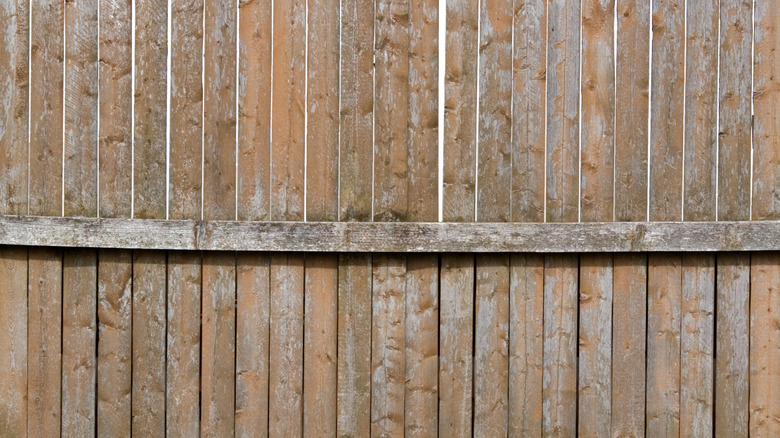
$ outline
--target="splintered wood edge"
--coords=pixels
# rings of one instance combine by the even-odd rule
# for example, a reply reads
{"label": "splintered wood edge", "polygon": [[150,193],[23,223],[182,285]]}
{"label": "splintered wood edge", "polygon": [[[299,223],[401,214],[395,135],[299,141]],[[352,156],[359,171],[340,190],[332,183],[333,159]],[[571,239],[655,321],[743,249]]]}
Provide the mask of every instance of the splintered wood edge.
{"label": "splintered wood edge", "polygon": [[454,252],[458,253],[495,252],[574,253],[603,252],[676,252],[761,251],[780,250],[780,221],[710,222],[524,223],[447,223],[353,222],[271,222],[107,219],[21,216],[0,216],[0,245],[171,250],[238,251],[371,252]]}

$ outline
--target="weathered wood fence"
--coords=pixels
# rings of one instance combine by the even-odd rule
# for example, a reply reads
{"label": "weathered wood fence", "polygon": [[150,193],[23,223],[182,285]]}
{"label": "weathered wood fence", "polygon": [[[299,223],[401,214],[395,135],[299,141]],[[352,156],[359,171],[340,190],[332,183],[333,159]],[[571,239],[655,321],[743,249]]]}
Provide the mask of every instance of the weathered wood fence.
{"label": "weathered wood fence", "polygon": [[780,221],[780,2],[766,0],[31,0],[0,0],[0,322],[0,436],[480,436],[780,436]]}

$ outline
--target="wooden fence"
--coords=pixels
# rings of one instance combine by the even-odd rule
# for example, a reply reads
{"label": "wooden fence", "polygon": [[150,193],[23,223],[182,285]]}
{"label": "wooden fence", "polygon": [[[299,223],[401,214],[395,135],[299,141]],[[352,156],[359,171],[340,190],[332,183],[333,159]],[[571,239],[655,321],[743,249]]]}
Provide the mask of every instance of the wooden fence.
{"label": "wooden fence", "polygon": [[768,0],[219,0],[0,0],[0,436],[9,436],[505,436],[780,436],[780,93],[780,3]]}

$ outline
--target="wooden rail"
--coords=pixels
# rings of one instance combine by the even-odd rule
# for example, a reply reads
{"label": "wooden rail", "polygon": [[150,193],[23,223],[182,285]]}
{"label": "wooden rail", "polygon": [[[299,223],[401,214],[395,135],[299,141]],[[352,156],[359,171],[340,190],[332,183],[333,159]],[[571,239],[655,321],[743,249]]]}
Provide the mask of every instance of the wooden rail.
{"label": "wooden rail", "polygon": [[169,250],[238,251],[371,252],[526,252],[549,253],[638,252],[673,252],[764,251],[780,250],[780,221],[730,222],[496,223],[312,222],[258,222],[236,221],[149,220],[13,216],[0,216],[0,245]]}

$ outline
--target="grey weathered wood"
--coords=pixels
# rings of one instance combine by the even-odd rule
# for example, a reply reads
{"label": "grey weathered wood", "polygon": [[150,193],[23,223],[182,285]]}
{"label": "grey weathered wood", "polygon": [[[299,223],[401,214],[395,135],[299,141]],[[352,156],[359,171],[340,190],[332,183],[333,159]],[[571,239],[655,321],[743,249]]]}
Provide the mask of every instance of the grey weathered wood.
{"label": "grey weathered wood", "polygon": [[665,252],[767,251],[780,250],[780,221],[735,222],[543,223],[434,223],[272,222],[102,219],[43,217],[0,216],[0,245],[179,250],[366,252],[596,252]]}

